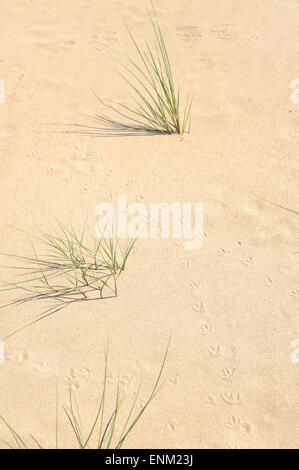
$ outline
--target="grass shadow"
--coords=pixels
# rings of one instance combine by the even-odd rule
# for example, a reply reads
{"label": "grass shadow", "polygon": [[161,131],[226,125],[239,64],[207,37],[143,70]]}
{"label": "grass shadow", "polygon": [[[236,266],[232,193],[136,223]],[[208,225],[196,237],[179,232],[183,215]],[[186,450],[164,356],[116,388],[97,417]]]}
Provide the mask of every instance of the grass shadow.
{"label": "grass shadow", "polygon": [[96,125],[89,125],[74,123],[62,124],[56,123],[46,124],[50,126],[60,126],[64,129],[46,131],[52,133],[77,134],[99,137],[117,137],[140,136],[147,136],[168,134],[168,132],[151,127],[150,124],[142,121],[142,114],[129,107],[122,104],[118,105],[120,109],[115,106],[104,103],[94,92],[94,94],[104,108],[108,108],[112,112],[114,116],[110,117],[107,115],[99,113],[95,113],[86,117]]}

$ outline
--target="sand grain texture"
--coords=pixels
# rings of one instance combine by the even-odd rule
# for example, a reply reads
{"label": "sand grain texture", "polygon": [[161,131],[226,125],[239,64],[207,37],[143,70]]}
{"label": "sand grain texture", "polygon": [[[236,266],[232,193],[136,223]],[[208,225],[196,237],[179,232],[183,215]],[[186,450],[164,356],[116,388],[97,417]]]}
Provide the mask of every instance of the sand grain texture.
{"label": "sand grain texture", "polygon": [[[298,379],[299,365],[291,362],[291,342],[299,337],[298,314],[298,215],[269,204],[265,199],[298,211],[297,184],[299,105],[290,101],[290,82],[298,76],[298,1],[216,0],[160,1],[155,2],[175,74],[184,89],[195,92],[190,136],[143,136],[108,138],[43,132],[45,123],[88,123],[85,115],[102,110],[91,89],[105,101],[126,102],[128,91],[107,51],[95,51],[94,40],[128,52],[132,50],[123,19],[137,36],[152,37],[144,6],[133,1],[61,0],[2,0],[0,20],[0,78],[6,85],[6,104],[0,104],[1,185],[0,189],[1,251],[24,255],[31,249],[24,234],[10,227],[14,225],[32,234],[34,224],[50,232],[55,217],[80,229],[87,215],[91,231],[95,222],[94,209],[99,202],[116,200],[118,194],[126,194],[128,202],[204,202],[204,241],[202,250],[188,251],[175,240],[139,240],[119,284],[119,297],[102,302],[78,304],[26,329],[6,342],[6,362],[0,365],[0,412],[24,436],[34,435],[45,446],[55,446],[55,383],[59,386],[61,402],[67,401],[69,380],[77,392],[86,421],[90,422],[96,407],[103,371],[103,344],[110,338],[110,384],[115,390],[118,368],[123,390],[132,398],[141,376],[145,379],[138,407],[153,385],[171,330],[172,341],[165,373],[166,383],[125,445],[132,448],[298,448],[299,436]],[[4,337],[40,313],[38,304],[34,303],[20,307],[0,310],[0,337]],[[61,418],[61,446],[76,445],[66,419]],[[0,437],[7,440],[7,431],[0,426]],[[6,280],[7,272],[1,268],[1,281]]]}

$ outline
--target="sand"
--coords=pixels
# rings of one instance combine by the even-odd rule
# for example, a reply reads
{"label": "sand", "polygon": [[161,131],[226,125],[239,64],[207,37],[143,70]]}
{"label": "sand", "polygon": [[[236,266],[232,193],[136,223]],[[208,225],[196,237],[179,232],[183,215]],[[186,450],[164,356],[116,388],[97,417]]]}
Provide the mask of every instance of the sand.
{"label": "sand", "polygon": [[[104,343],[109,341],[109,385],[112,404],[119,371],[122,390],[130,402],[142,377],[143,384],[137,405],[140,409],[155,381],[171,331],[172,339],[164,374],[165,384],[124,445],[128,448],[297,448],[299,440],[298,383],[299,363],[293,360],[291,342],[299,338],[297,257],[298,253],[298,214],[269,203],[274,203],[298,212],[296,179],[298,147],[299,105],[291,101],[291,82],[298,77],[298,34],[299,4],[297,0],[198,0],[184,1],[156,0],[155,4],[168,47],[175,75],[183,90],[195,92],[190,135],[178,136],[129,136],[102,138],[87,135],[44,132],[46,123],[89,123],[86,115],[103,111],[92,90],[105,101],[127,102],[128,88],[118,75],[118,67],[105,48],[94,49],[95,41],[132,53],[132,47],[123,22],[127,22],[136,36],[152,37],[145,6],[130,0],[55,0],[2,0],[0,19],[0,78],[5,84],[5,104],[0,104],[1,199],[1,251],[25,256],[32,250],[24,232],[35,233],[35,226],[51,231],[57,218],[80,229],[88,216],[88,228],[93,232],[96,205],[104,201],[116,201],[119,194],[126,195],[128,202],[202,202],[204,207],[204,243],[200,250],[186,250],[177,239],[139,240],[120,281],[118,298],[76,305],[25,329],[5,342],[6,360],[0,364],[0,412],[32,447],[37,447],[29,436],[33,435],[44,447],[55,447],[55,398],[57,382],[61,406],[68,401],[69,382],[77,394],[85,424],[93,419],[102,384]],[[0,335],[1,339],[41,313],[38,302],[0,310]],[[77,447],[68,422],[61,410],[60,423],[60,447]],[[1,267],[0,277],[5,283],[12,273]],[[0,439],[10,439],[6,427],[0,425]]]}

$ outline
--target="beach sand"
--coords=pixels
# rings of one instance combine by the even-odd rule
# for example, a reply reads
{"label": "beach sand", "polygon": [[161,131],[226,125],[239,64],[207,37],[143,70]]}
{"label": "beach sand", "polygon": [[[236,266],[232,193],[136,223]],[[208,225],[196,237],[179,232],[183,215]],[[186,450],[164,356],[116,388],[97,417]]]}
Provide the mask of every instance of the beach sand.
{"label": "beach sand", "polygon": [[[86,429],[94,418],[103,383],[104,345],[109,341],[109,404],[113,407],[119,370],[121,388],[129,405],[142,378],[142,386],[136,409],[142,407],[155,382],[170,334],[172,339],[164,373],[164,385],[124,445],[128,448],[297,448],[299,440],[299,411],[298,402],[299,364],[293,360],[291,342],[299,338],[298,307],[298,208],[296,177],[298,154],[299,103],[291,102],[291,82],[298,77],[298,0],[196,0],[186,1],[155,0],[155,4],[176,78],[185,93],[194,93],[191,133],[183,136],[153,135],[106,137],[49,132],[69,123],[89,124],[88,114],[107,112],[92,92],[106,102],[127,103],[129,91],[105,45],[131,54],[133,50],[125,22],[137,38],[153,38],[145,6],[130,0],[55,0],[2,0],[0,20],[0,79],[5,83],[5,103],[0,105],[0,134],[1,174],[0,199],[1,227],[0,236],[1,252],[26,256],[32,252],[26,233],[36,234],[36,226],[49,232],[55,228],[55,218],[81,229],[87,216],[89,231],[95,230],[95,207],[102,202],[116,202],[119,195],[125,195],[128,203],[203,202],[204,212],[204,239],[202,249],[186,250],[179,239],[139,239],[118,284],[118,297],[97,302],[78,303],[27,328],[5,341],[6,361],[0,364],[0,412],[32,447],[37,446],[30,438],[31,434],[45,447],[55,447],[55,405],[57,385],[61,407],[68,401],[69,385],[76,391]],[[39,302],[0,309],[0,339],[39,315]],[[62,408],[60,412],[60,447],[78,446]],[[0,278],[2,283],[13,277],[13,271],[1,267]],[[6,427],[0,424],[0,439],[10,440]],[[2,256],[1,266],[9,262]]]}

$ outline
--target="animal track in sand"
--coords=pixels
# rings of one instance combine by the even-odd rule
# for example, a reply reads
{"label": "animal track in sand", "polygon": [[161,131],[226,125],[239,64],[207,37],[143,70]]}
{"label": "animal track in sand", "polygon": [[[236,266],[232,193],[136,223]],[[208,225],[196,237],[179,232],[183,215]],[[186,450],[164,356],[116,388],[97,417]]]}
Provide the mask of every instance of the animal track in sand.
{"label": "animal track in sand", "polygon": [[270,277],[266,277],[263,282],[264,286],[266,287],[270,287],[273,283],[274,282]]}
{"label": "animal track in sand", "polygon": [[109,373],[107,376],[107,383],[111,383],[115,381],[117,378],[117,374],[113,373]]}
{"label": "animal track in sand", "polygon": [[[41,151],[39,149],[35,149],[31,151],[26,154],[26,157],[30,159],[42,160],[41,159]],[[48,169],[47,170],[48,172]]]}
{"label": "animal track in sand", "polygon": [[104,201],[111,202],[113,199],[113,195],[109,192],[105,193],[105,194],[103,198]]}
{"label": "animal track in sand", "polygon": [[63,50],[67,49],[72,48],[78,44],[75,38],[71,38],[69,34],[66,33],[58,34],[54,30],[54,26],[47,27],[44,25],[41,27],[35,27],[20,34],[18,39],[22,41],[22,44],[26,44],[34,47],[44,48],[50,50],[50,51],[62,49]]}
{"label": "animal track in sand", "polygon": [[228,392],[223,392],[216,398],[212,395],[208,395],[206,401],[209,404],[215,406],[213,405],[219,404],[219,400],[220,398],[228,404],[231,405],[235,405],[239,404],[240,400],[240,393],[238,392],[230,391]]}
{"label": "animal track in sand", "polygon": [[246,421],[244,421],[239,418],[235,416],[231,416],[231,417],[227,424],[227,427],[231,428],[241,433],[243,433],[250,434],[253,428],[253,425],[250,423]]}
{"label": "animal track in sand", "polygon": [[180,26],[182,27],[177,27],[174,33],[184,41],[188,42],[192,42],[201,38],[202,38],[203,34],[202,32],[198,26]]}
{"label": "animal track in sand", "polygon": [[[74,166],[79,170],[86,172],[94,173],[95,169],[95,164],[99,163],[99,158],[96,158],[95,153],[89,150],[85,150],[85,149],[81,142],[76,142],[72,147],[73,150],[71,155],[70,160],[73,166]],[[105,170],[104,176],[112,173],[112,170],[106,173],[106,168]]]}
{"label": "animal track in sand", "polygon": [[105,169],[99,172],[99,176],[110,176],[113,172],[114,171],[110,168],[105,168]]}
{"label": "animal track in sand", "polygon": [[214,328],[212,322],[209,317],[205,316],[204,317],[202,316],[206,311],[205,305],[204,305],[203,301],[193,303],[192,307],[193,311],[194,311],[199,314],[199,324],[201,331],[202,335],[207,335],[211,334],[214,330]]}
{"label": "animal track in sand", "polygon": [[122,376],[121,375],[119,383],[121,387],[124,388],[128,388],[130,385],[132,381],[132,376],[130,374],[126,374]]}
{"label": "animal track in sand", "polygon": [[216,403],[216,398],[215,400],[214,396],[210,395],[207,397],[206,403],[207,401],[207,404],[212,405],[214,406]]}
{"label": "animal track in sand", "polygon": [[176,431],[176,424],[171,422],[170,421],[167,425],[170,431],[172,432]]}
{"label": "animal track in sand", "polygon": [[204,305],[203,301],[198,302],[200,303],[195,303],[192,305],[192,309],[196,312],[201,313],[205,313],[206,311],[206,309]]}
{"label": "animal track in sand", "polygon": [[138,201],[138,203],[141,202],[143,199],[144,201],[144,196],[140,195],[142,194],[137,194],[135,199],[137,203]]}
{"label": "animal track in sand", "polygon": [[46,363],[43,361],[31,361],[31,363],[32,367],[40,371],[42,371],[45,367]]}
{"label": "animal track in sand", "polygon": [[69,369],[67,373],[67,377],[72,388],[76,388],[77,389],[81,387],[83,385],[90,375],[90,370],[86,367],[84,367],[79,369],[69,368]]}
{"label": "animal track in sand", "polygon": [[197,41],[202,38],[207,34],[211,33],[216,35],[218,39],[225,40],[234,40],[240,38],[245,38],[246,40],[253,41],[259,38],[255,31],[248,32],[244,31],[236,25],[228,23],[224,23],[209,27],[207,31],[206,29],[198,26],[192,25],[179,26],[175,29],[175,33],[177,37],[184,41],[189,43]]}
{"label": "animal track in sand", "polygon": [[203,303],[201,299],[201,292],[200,285],[199,281],[194,280],[188,285],[190,285],[191,291],[191,297],[194,302],[195,302],[192,307],[194,311],[197,311],[197,308],[201,309],[203,312],[205,308]]}
{"label": "animal track in sand", "polygon": [[169,382],[170,382],[175,385],[177,385],[178,381],[178,377],[176,376],[171,377],[169,378]]}
{"label": "animal track in sand", "polygon": [[21,365],[23,364],[40,371],[44,370],[45,366],[46,366],[46,362],[41,360],[35,360],[30,358],[28,350],[24,348],[18,349],[13,350],[12,348],[6,348],[5,353],[5,361]]}
{"label": "animal track in sand", "polygon": [[105,46],[111,46],[115,45],[116,42],[118,42],[119,38],[118,32],[117,32],[113,30],[109,30],[99,34],[93,34],[91,37],[92,42],[98,42],[104,45]]}
{"label": "animal track in sand", "polygon": [[67,176],[62,178],[64,182],[68,183],[68,182],[72,181],[73,177],[72,179],[72,176]]}
{"label": "animal track in sand", "polygon": [[214,357],[219,357],[220,355],[220,347],[218,346],[210,346],[209,349],[209,354]]}
{"label": "animal track in sand", "polygon": [[222,379],[231,383],[232,383],[233,379],[235,375],[236,371],[234,368],[229,368],[227,367],[222,370]]}
{"label": "animal track in sand", "polygon": [[212,324],[209,320],[205,320],[201,323],[200,327],[201,327],[202,334],[207,335],[211,334],[213,332],[214,328]]}
{"label": "animal track in sand", "polygon": [[235,356],[237,350],[235,346],[231,344],[227,346],[214,345],[210,345],[208,348],[209,354],[214,357],[220,357],[224,358],[229,359]]}
{"label": "animal track in sand", "polygon": [[200,284],[198,280],[193,280],[192,282],[191,280],[190,286],[194,289],[198,289]]}
{"label": "animal track in sand", "polygon": [[107,383],[111,384],[113,383],[117,384],[119,381],[119,385],[123,388],[128,388],[132,382],[133,377],[132,376],[130,373],[127,373],[121,376],[117,376],[119,375],[115,373],[109,373],[107,376]]}
{"label": "animal track in sand", "polygon": [[77,45],[77,42],[75,40],[65,39],[66,40],[62,40],[62,47],[63,49],[67,49],[72,48]]}
{"label": "animal track in sand", "polygon": [[28,351],[25,349],[23,349],[15,352],[16,362],[21,363],[27,362],[29,357]]}
{"label": "animal track in sand", "polygon": [[135,182],[136,178],[135,176],[132,176],[130,177],[126,180],[125,185],[127,186],[131,185]]}
{"label": "animal track in sand", "polygon": [[223,256],[231,252],[229,251],[231,250],[226,250],[223,248],[221,248],[217,250],[217,255],[222,257]]}
{"label": "animal track in sand", "polygon": [[247,266],[248,268],[252,268],[254,265],[254,261],[252,257],[250,256],[242,261],[243,265]]}
{"label": "animal track in sand", "polygon": [[221,39],[228,40],[232,40],[237,38],[236,26],[232,24],[220,24],[213,27],[210,27],[210,32],[215,33],[218,38]]}
{"label": "animal track in sand", "polygon": [[294,300],[299,300],[299,289],[295,289],[295,290],[291,292],[291,296],[294,298],[296,299]]}
{"label": "animal track in sand", "polygon": [[239,404],[240,400],[240,394],[239,392],[235,392],[232,391],[228,392],[224,392],[221,394],[223,401],[230,405]]}
{"label": "animal track in sand", "polygon": [[187,260],[185,261],[182,263],[181,262],[181,266],[184,270],[185,269],[189,268],[191,264],[190,265],[190,261]]}

